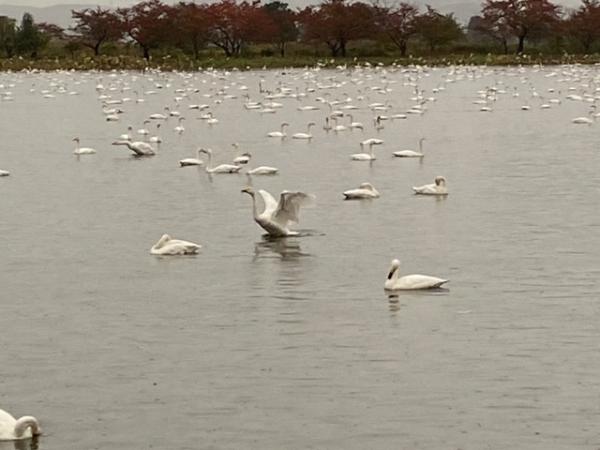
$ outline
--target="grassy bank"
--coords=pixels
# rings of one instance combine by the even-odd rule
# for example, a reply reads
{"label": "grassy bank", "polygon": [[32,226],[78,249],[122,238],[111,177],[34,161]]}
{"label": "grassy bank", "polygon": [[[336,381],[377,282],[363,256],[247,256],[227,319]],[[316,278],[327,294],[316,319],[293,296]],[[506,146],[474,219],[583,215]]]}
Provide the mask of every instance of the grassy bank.
{"label": "grassy bank", "polygon": [[12,58],[0,59],[0,70],[5,71],[40,70],[50,71],[55,70],[134,70],[159,69],[168,71],[177,70],[189,71],[209,68],[246,70],[266,68],[270,69],[314,66],[318,64],[326,68],[332,68],[342,65],[352,66],[357,64],[386,65],[394,64],[403,66],[416,65],[442,66],[455,65],[479,65],[496,66],[507,65],[512,66],[517,65],[593,64],[600,63],[600,54],[588,55],[522,55],[468,54],[470,55],[451,54],[441,56],[400,58],[387,56],[379,57],[345,58],[285,57],[287,58],[273,57],[231,58],[221,57],[207,58],[195,60],[190,58],[178,56],[165,56],[152,59],[148,62],[144,59],[130,56],[108,56],[76,58],[40,58],[36,59]]}

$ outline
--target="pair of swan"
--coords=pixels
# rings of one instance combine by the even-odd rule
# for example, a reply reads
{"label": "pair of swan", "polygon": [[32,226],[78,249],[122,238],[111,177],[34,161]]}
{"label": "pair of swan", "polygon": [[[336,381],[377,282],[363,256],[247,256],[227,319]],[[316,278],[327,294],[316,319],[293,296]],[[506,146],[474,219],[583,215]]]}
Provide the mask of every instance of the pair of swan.
{"label": "pair of swan", "polygon": [[264,190],[258,190],[259,195],[262,197],[265,207],[263,211],[259,213],[256,198],[256,193],[251,187],[247,187],[240,192],[250,194],[253,204],[253,216],[256,223],[264,229],[270,236],[277,237],[296,236],[299,232],[291,231],[288,228],[291,223],[298,223],[299,220],[298,215],[300,207],[309,204],[314,200],[314,196],[301,192],[295,192],[283,191],[280,195],[279,202],[268,192]]}
{"label": "pair of swan", "polygon": [[445,177],[441,176],[435,176],[434,183],[412,188],[415,194],[428,195],[447,195],[448,193]]}
{"label": "pair of swan", "polygon": [[42,432],[40,425],[36,418],[32,416],[24,416],[16,420],[11,414],[1,409],[0,410],[0,441],[10,441],[28,439],[41,434]]}
{"label": "pair of swan", "polygon": [[391,267],[384,285],[384,289],[392,291],[397,290],[412,290],[433,289],[438,288],[449,281],[449,280],[431,276],[418,274],[413,274],[400,277],[400,262],[398,259],[394,259],[391,264]]}
{"label": "pair of swan", "polygon": [[418,152],[411,150],[402,150],[394,152],[392,153],[396,157],[416,157],[420,158],[424,157],[423,148],[423,141],[425,141],[425,138],[421,138],[419,141],[419,150]]}
{"label": "pair of swan", "polygon": [[154,255],[181,255],[196,254],[200,250],[201,246],[192,242],[177,239],[173,239],[167,234],[163,234],[157,243],[152,246],[149,252]]}
{"label": "pair of swan", "polygon": [[140,141],[122,140],[118,140],[114,142],[113,141],[112,145],[117,145],[126,146],[137,156],[151,156],[155,155],[155,151],[153,147],[149,144],[145,142]]}
{"label": "pair of swan", "polygon": [[92,148],[82,147],[80,147],[80,140],[77,136],[72,140],[76,143],[76,147],[74,151],[73,150],[73,154],[78,155],[95,154],[96,150]]}
{"label": "pair of swan", "polygon": [[357,199],[369,199],[377,198],[381,195],[374,187],[371,183],[367,182],[360,184],[359,188],[345,191],[343,194],[346,200]]}

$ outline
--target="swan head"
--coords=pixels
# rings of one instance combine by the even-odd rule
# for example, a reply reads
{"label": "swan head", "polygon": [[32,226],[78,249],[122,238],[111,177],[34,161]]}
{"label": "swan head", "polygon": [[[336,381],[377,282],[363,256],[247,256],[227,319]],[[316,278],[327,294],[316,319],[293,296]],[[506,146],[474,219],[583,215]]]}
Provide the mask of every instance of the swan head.
{"label": "swan head", "polygon": [[78,143],[80,142],[80,139],[77,137],[76,137],[71,140]]}
{"label": "swan head", "polygon": [[247,152],[245,152],[240,155],[242,156],[250,157],[252,156],[251,153]]}
{"label": "swan head", "polygon": [[316,125],[315,122],[309,122],[307,125],[308,129],[309,128]]}
{"label": "swan head", "polygon": [[16,421],[14,432],[16,437],[20,439],[23,438],[28,428],[30,428],[32,436],[37,436],[42,434],[42,430],[36,418],[32,416],[23,416]]}
{"label": "swan head", "polygon": [[212,150],[210,149],[201,148],[197,150],[201,153],[204,153],[208,155],[212,155]]}
{"label": "swan head", "polygon": [[281,124],[282,129],[284,127],[290,126],[289,125],[289,123],[285,122]]}
{"label": "swan head", "polygon": [[391,279],[396,270],[398,270],[400,266],[400,262],[398,259],[394,259],[391,263],[391,267],[387,278],[388,280]]}
{"label": "swan head", "polygon": [[442,185],[443,187],[446,183],[446,181],[445,177],[441,176],[436,176],[434,180],[436,185],[438,186]]}
{"label": "swan head", "polygon": [[360,189],[367,189],[372,191],[374,190],[374,186],[371,183],[367,182],[363,182],[365,183],[361,183],[359,186]]}
{"label": "swan head", "polygon": [[253,188],[251,187],[247,187],[241,190],[242,193],[246,193],[252,196],[256,195],[255,194],[255,192]]}
{"label": "swan head", "polygon": [[170,235],[166,234],[163,234],[156,244],[155,243],[154,248],[158,248],[156,249],[163,247],[167,242],[171,240],[171,239]]}

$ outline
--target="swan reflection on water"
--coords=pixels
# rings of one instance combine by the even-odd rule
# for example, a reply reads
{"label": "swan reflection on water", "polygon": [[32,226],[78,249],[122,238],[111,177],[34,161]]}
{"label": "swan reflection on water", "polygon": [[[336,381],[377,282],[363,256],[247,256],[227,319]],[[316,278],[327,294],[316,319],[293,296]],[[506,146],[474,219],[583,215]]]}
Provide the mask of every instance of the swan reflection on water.
{"label": "swan reflection on water", "polygon": [[0,450],[38,450],[39,447],[38,442],[38,438],[39,437],[35,436],[29,439],[13,441],[0,441]]}
{"label": "swan reflection on water", "polygon": [[300,244],[296,238],[274,238],[268,235],[263,235],[262,240],[255,243],[255,249],[254,260],[264,257],[278,257],[283,260],[297,259],[295,258],[310,256],[308,253],[303,253]]}

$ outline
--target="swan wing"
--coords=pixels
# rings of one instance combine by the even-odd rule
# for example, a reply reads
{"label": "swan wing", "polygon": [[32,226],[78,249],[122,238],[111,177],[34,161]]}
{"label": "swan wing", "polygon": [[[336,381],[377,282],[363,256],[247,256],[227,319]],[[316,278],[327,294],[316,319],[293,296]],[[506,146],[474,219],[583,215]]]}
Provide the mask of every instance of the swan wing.
{"label": "swan wing", "polygon": [[264,190],[258,190],[258,192],[261,196],[265,205],[265,210],[262,212],[270,217],[271,217],[278,208],[278,204],[274,197],[268,192]]}
{"label": "swan wing", "polygon": [[393,288],[398,289],[413,290],[438,288],[448,281],[448,280],[426,275],[415,274],[404,276],[397,280],[397,284]]}
{"label": "swan wing", "polygon": [[299,221],[298,215],[300,207],[309,204],[314,200],[314,196],[300,192],[293,192],[283,191],[280,195],[280,199],[274,214],[274,220],[286,227],[288,222],[298,223]]}

